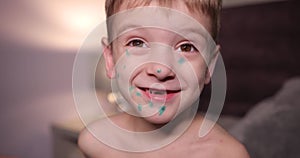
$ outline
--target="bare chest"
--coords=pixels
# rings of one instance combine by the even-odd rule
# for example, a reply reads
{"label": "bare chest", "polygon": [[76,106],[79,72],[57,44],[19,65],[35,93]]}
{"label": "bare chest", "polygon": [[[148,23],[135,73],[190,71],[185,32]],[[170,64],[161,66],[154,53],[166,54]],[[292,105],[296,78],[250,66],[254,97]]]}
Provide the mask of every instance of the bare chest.
{"label": "bare chest", "polygon": [[156,157],[171,158],[169,157],[176,158],[182,158],[186,157],[193,158],[213,158],[216,156],[213,156],[214,154],[212,146],[205,144],[199,140],[194,140],[186,138],[182,138],[182,139],[176,141],[158,150],[156,150],[148,152],[140,152],[142,153],[136,152],[129,152],[121,151],[110,148],[107,148],[104,152],[103,150],[101,155],[106,155],[103,157],[129,158],[151,158]]}

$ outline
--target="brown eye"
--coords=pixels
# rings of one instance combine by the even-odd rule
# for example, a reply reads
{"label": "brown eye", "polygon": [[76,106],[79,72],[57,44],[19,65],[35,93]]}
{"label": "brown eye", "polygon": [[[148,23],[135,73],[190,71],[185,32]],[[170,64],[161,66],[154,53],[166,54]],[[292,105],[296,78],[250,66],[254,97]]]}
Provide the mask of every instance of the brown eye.
{"label": "brown eye", "polygon": [[136,47],[146,47],[145,42],[141,41],[143,40],[133,39],[135,40],[131,40],[127,45],[127,46]]}
{"label": "brown eye", "polygon": [[192,45],[188,44],[183,44],[185,45],[181,45],[180,47],[183,52],[190,52],[192,49]]}
{"label": "brown eye", "polygon": [[188,43],[180,45],[178,49],[177,50],[177,51],[182,52],[197,52],[198,50],[191,44]]}

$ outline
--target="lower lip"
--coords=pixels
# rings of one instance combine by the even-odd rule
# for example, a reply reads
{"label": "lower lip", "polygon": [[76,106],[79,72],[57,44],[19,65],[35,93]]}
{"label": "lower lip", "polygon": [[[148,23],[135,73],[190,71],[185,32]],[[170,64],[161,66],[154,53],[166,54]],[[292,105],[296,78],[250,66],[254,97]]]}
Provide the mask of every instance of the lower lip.
{"label": "lower lip", "polygon": [[154,101],[163,102],[169,102],[179,93],[168,93],[164,95],[158,95],[150,94],[149,90],[145,91],[141,90],[145,97],[146,95],[147,99]]}

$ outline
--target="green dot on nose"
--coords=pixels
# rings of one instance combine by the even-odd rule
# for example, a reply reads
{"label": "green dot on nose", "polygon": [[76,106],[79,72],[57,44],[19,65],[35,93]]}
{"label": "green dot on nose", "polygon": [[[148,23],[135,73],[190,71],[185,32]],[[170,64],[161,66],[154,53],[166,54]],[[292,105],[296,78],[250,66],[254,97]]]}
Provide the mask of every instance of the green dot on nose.
{"label": "green dot on nose", "polygon": [[157,69],[157,73],[161,73],[163,71],[161,69]]}

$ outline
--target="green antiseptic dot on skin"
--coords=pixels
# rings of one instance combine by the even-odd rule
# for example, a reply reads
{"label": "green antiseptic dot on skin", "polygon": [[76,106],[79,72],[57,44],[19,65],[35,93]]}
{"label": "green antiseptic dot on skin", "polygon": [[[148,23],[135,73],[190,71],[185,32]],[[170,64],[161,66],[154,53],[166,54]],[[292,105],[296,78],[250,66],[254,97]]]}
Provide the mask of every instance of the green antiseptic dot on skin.
{"label": "green antiseptic dot on skin", "polygon": [[136,92],[136,96],[140,97],[141,96],[142,96],[140,92]]}
{"label": "green antiseptic dot on skin", "polygon": [[126,56],[130,56],[130,54],[127,48],[126,50]]}
{"label": "green antiseptic dot on skin", "polygon": [[150,106],[152,109],[153,105],[153,104],[150,100],[149,104],[149,108]]}
{"label": "green antiseptic dot on skin", "polygon": [[142,105],[138,104],[137,109],[138,107],[138,111],[142,111]]}
{"label": "green antiseptic dot on skin", "polygon": [[161,73],[162,71],[163,70],[159,69],[158,68],[157,73]]}
{"label": "green antiseptic dot on skin", "polygon": [[166,108],[166,106],[162,106],[159,110],[159,116],[160,116],[165,112]]}
{"label": "green antiseptic dot on skin", "polygon": [[185,60],[182,56],[178,61],[179,64],[183,64],[185,61]]}
{"label": "green antiseptic dot on skin", "polygon": [[130,86],[129,89],[130,93],[131,92],[134,90],[134,86]]}

